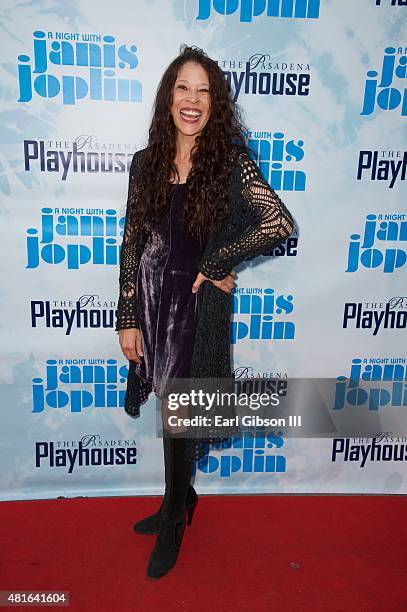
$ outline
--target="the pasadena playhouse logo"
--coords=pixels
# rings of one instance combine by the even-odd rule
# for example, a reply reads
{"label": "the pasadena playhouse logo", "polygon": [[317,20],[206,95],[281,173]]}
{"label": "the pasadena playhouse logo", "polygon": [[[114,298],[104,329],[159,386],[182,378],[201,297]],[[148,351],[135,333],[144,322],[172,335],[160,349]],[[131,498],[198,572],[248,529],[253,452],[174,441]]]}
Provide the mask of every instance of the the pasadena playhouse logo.
{"label": "the pasadena playhouse logo", "polygon": [[302,99],[310,94],[311,73],[310,66],[307,62],[300,62],[289,59],[275,59],[269,54],[262,52],[257,52],[244,60],[235,58],[218,60],[218,64],[233,93],[233,98],[236,102],[242,94],[247,95],[298,96]]}
{"label": "the pasadena playhouse logo", "polygon": [[357,180],[365,180],[382,182],[388,184],[388,188],[393,189],[395,184],[406,180],[407,162],[407,151],[388,149],[390,150],[383,149],[381,150],[361,150],[359,153],[356,176]]}
{"label": "the pasadena playhouse logo", "polygon": [[246,287],[232,289],[234,315],[231,324],[231,343],[235,344],[243,339],[258,340],[295,340],[295,323],[293,319],[294,303],[294,296],[290,294],[285,295],[276,293],[274,288]]}
{"label": "the pasadena playhouse logo", "polygon": [[405,0],[372,0],[375,2],[375,6],[379,6],[388,7],[386,6],[395,7],[402,7],[407,8],[407,1]]}
{"label": "the pasadena playhouse logo", "polygon": [[331,459],[333,463],[340,461],[354,463],[358,464],[360,468],[364,468],[371,463],[407,461],[407,437],[394,434],[390,432],[384,432],[370,438],[337,438],[333,440],[333,445]]}
{"label": "the pasadena playhouse logo", "polygon": [[196,19],[201,20],[206,20],[214,14],[229,16],[236,13],[241,23],[250,23],[256,18],[260,17],[267,18],[290,18],[313,19],[319,18],[320,0],[198,0],[198,13]]}
{"label": "the pasadena playhouse logo", "polygon": [[118,217],[118,212],[114,209],[72,207],[42,207],[39,228],[33,227],[27,229],[26,247],[27,259],[26,269],[35,269],[44,265],[59,266],[71,270],[77,270],[87,265],[105,266],[117,266],[120,260],[120,253],[125,217]]}
{"label": "the pasadena playhouse logo", "polygon": [[78,440],[36,441],[35,446],[35,468],[63,470],[72,475],[76,470],[86,467],[133,465],[137,463],[137,449],[135,441],[130,439],[119,440],[115,439],[104,440],[100,434],[85,434]]}
{"label": "the pasadena playhouse logo", "polygon": [[114,328],[116,319],[117,300],[103,299],[96,293],[81,294],[77,299],[30,300],[30,308],[31,324],[33,328],[58,329],[62,329],[67,336],[71,335],[72,331],[88,329]]}
{"label": "the pasadena playhouse logo", "polygon": [[406,247],[407,235],[407,222],[405,213],[388,213],[378,214],[372,213],[366,215],[363,232],[352,234],[350,238],[346,272],[355,273],[361,269],[374,270],[381,273],[390,274],[396,273],[405,266],[407,259]]}
{"label": "the pasadena playhouse logo", "polygon": [[25,172],[41,172],[57,174],[63,182],[74,174],[97,174],[101,173],[122,174],[129,172],[136,145],[132,143],[102,142],[96,135],[88,134],[78,135],[73,141],[63,137],[55,140],[47,140],[25,139],[23,143],[24,166]]}
{"label": "the pasadena playhouse logo", "polygon": [[375,336],[380,332],[389,329],[405,329],[407,322],[407,296],[394,296],[386,301],[381,299],[373,300],[366,300],[363,302],[345,302],[344,307],[343,322],[342,324],[344,329],[360,329]]}
{"label": "the pasadena playhouse logo", "polygon": [[402,117],[407,116],[407,88],[406,84],[407,66],[407,46],[402,46],[398,47],[392,46],[385,48],[379,76],[379,70],[368,70],[366,77],[364,95],[362,109],[360,114],[366,116],[372,115],[377,108],[383,111],[392,111],[399,110]]}
{"label": "the pasadena playhouse logo", "polygon": [[142,83],[136,78],[128,78],[137,67],[139,62],[137,55],[138,47],[134,44],[122,44],[112,35],[37,30],[33,32],[33,37],[30,45],[32,53],[18,55],[19,102],[28,103],[36,96],[48,99],[54,99],[65,105],[75,105],[78,101],[86,99],[93,101],[118,102],[142,102]]}

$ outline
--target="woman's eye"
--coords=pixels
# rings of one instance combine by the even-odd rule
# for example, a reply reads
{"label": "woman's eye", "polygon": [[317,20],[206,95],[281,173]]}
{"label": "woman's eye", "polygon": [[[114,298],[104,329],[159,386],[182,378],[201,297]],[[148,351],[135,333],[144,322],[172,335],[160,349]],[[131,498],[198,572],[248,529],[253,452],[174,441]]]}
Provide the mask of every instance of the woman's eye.
{"label": "woman's eye", "polygon": [[204,93],[208,93],[210,91],[207,89],[201,89],[200,91]]}
{"label": "woman's eye", "polygon": [[178,85],[178,88],[181,89],[186,89],[186,86],[184,85]]}

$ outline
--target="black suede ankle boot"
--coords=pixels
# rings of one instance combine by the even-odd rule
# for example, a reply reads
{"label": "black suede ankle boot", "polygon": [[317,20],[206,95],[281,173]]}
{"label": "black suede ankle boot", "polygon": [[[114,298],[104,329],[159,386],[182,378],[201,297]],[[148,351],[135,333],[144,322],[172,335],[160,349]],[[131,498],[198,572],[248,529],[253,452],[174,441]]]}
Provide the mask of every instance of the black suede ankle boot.
{"label": "black suede ankle boot", "polygon": [[[164,513],[165,514],[166,500],[165,496],[157,512],[142,519],[134,524],[133,528],[136,533],[143,535],[156,535],[159,533],[161,521]],[[188,525],[191,524],[193,513],[198,502],[198,495],[192,485],[190,484],[188,489],[186,505],[186,509],[188,513]]]}
{"label": "black suede ankle boot", "polygon": [[160,508],[156,513],[145,518],[135,523],[133,528],[137,533],[146,534],[152,534],[159,533],[160,524],[162,515],[166,513],[168,502],[169,492],[171,487],[172,451],[172,439],[163,435],[164,464],[165,474],[165,493]]}
{"label": "black suede ankle boot", "polygon": [[[192,473],[193,463],[186,460],[186,446],[187,440],[183,438],[169,438],[171,443],[172,457],[171,484],[166,511],[161,517],[159,533],[154,548],[151,554],[147,570],[147,576],[151,578],[159,578],[168,572],[176,563],[180,549],[186,525],[186,505],[187,493]],[[190,525],[193,510],[188,512],[188,522]]]}

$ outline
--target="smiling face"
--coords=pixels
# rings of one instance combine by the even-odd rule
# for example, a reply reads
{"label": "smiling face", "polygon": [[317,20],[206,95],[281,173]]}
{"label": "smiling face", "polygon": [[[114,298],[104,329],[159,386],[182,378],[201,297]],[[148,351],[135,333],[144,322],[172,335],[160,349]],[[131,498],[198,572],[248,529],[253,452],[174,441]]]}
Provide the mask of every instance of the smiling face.
{"label": "smiling face", "polygon": [[206,71],[199,63],[189,61],[181,66],[174,84],[172,97],[171,112],[175,125],[178,131],[185,136],[195,136],[199,134],[208,122],[210,115],[210,104],[209,81],[208,75]]}

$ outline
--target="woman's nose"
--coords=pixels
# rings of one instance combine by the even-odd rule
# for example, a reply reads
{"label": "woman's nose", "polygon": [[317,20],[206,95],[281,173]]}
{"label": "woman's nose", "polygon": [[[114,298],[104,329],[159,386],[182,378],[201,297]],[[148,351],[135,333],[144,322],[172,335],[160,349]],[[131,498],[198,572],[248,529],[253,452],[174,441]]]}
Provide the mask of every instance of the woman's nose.
{"label": "woman's nose", "polygon": [[187,95],[186,99],[192,102],[196,102],[199,101],[198,92],[196,91],[189,91]]}

